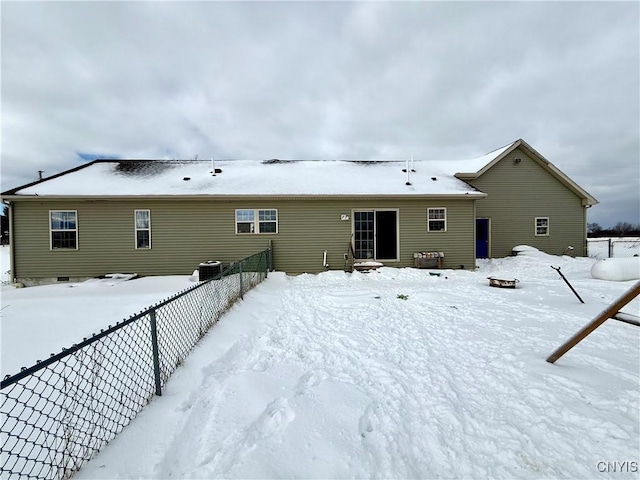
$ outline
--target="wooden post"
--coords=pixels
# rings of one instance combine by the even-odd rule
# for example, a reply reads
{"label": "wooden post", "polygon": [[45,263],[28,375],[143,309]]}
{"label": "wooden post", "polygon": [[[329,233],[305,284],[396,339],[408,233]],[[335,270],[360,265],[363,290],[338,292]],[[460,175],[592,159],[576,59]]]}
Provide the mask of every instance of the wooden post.
{"label": "wooden post", "polygon": [[588,324],[575,334],[545,360],[550,363],[553,363],[561,357],[576,345],[608,319],[617,315],[619,310],[640,294],[640,281],[638,281],[618,299],[602,312]]}

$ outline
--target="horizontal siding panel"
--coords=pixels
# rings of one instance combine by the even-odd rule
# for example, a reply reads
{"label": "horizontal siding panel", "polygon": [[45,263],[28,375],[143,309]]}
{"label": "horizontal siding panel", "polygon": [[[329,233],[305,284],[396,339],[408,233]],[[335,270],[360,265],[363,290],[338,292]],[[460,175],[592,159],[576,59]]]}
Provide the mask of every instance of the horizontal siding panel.
{"label": "horizontal siding panel", "polygon": [[[323,271],[323,252],[327,250],[327,259],[331,269],[343,269],[352,233],[352,214],[353,210],[398,209],[400,221],[400,261],[388,263],[395,266],[412,266],[414,251],[445,251],[445,266],[474,268],[474,243],[473,200],[432,201],[409,199],[376,201],[354,200],[202,201],[141,199],[100,201],[18,201],[13,204],[15,221],[14,227],[17,277],[28,278],[67,276],[72,277],[91,277],[108,273],[136,273],[143,275],[189,274],[204,260],[218,260],[227,264],[267,248],[272,240],[275,268],[292,274],[305,272],[314,273]],[[49,247],[49,210],[78,210],[79,247],[78,251],[51,251]],[[235,235],[235,208],[278,209],[278,234]],[[135,250],[134,213],[136,209],[150,209],[152,246],[150,250]],[[447,207],[447,232],[426,232],[426,211],[428,207]],[[340,220],[342,214],[349,215],[349,221]]]}
{"label": "horizontal siding panel", "polygon": [[[577,254],[586,256],[586,214],[580,198],[568,189],[522,150],[516,149],[477,179],[468,182],[489,195],[477,202],[477,218],[486,217],[491,219],[491,253],[493,257],[509,256],[514,246],[522,244],[530,245],[552,254],[563,254],[569,245],[574,247]],[[550,236],[535,236],[534,222],[536,217],[549,217],[550,229]],[[517,157],[521,162],[514,162]]]}

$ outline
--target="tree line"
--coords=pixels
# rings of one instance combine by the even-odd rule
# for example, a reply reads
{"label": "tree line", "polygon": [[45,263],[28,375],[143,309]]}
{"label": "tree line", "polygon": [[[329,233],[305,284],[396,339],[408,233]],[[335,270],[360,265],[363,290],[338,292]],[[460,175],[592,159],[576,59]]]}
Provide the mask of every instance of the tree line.
{"label": "tree line", "polygon": [[603,228],[596,222],[587,224],[587,231],[588,237],[610,237],[633,236],[640,236],[640,223],[634,224],[627,222],[619,222],[611,228]]}

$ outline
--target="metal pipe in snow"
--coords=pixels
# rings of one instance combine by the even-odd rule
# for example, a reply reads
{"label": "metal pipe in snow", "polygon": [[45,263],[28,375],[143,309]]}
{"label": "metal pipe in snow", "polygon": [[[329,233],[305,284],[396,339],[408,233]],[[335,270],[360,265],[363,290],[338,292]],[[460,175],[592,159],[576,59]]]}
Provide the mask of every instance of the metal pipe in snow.
{"label": "metal pipe in snow", "polygon": [[17,283],[17,277],[15,263],[15,251],[14,228],[14,210],[12,202],[4,200],[2,202],[8,206],[9,234],[9,261],[10,275],[11,283]]}
{"label": "metal pipe in snow", "polygon": [[578,293],[577,292],[569,282],[560,270],[561,267],[555,267],[551,266],[552,269],[556,270],[564,281],[569,287],[581,303],[585,303]]}
{"label": "metal pipe in snow", "polygon": [[327,262],[327,253],[326,249],[323,253],[323,266],[326,268],[330,267],[329,266]]}

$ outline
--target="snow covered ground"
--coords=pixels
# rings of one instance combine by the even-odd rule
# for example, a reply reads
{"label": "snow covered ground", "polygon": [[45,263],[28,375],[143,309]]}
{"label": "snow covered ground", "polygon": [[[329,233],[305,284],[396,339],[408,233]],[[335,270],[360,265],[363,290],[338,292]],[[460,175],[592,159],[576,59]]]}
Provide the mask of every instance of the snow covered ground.
{"label": "snow covered ground", "polygon": [[50,353],[59,353],[63,347],[68,347],[93,333],[112,325],[149,306],[193,285],[193,278],[188,276],[147,277],[126,282],[115,279],[93,280],[81,283],[60,284],[18,289],[4,284],[11,279],[7,273],[9,266],[9,247],[3,245],[0,249],[0,268],[3,284],[0,293],[0,343],[2,350],[0,372],[2,376],[18,373],[21,367],[29,367],[39,359],[49,358]]}
{"label": "snow covered ground", "polygon": [[[330,272],[292,277],[277,272],[244,297],[207,335],[169,381],[162,397],[155,398],[126,429],[79,472],[75,478],[488,478],[638,478],[640,455],[640,328],[610,320],[552,366],[544,358],[635,283],[594,280],[589,274],[595,259],[550,256],[536,251],[527,251],[516,257],[483,261],[477,272],[445,270],[433,277],[428,270],[382,268],[369,273]],[[108,324],[120,319],[118,303],[137,312],[152,295],[154,281],[159,283],[156,294],[190,285],[190,278],[129,280],[124,286],[56,286],[2,290],[2,365],[20,350],[60,351],[44,335],[32,338],[34,329],[53,321],[61,331],[69,321],[67,338],[84,335],[95,326],[84,324],[98,312]],[[487,276],[519,279],[516,289],[491,288]],[[38,295],[42,291],[43,303],[65,300],[56,307],[37,313],[28,306]],[[551,266],[559,267],[586,303],[582,305]],[[640,304],[637,299],[623,311],[640,315]],[[96,300],[111,296],[119,301],[96,306]],[[21,351],[23,364],[29,355]]]}

